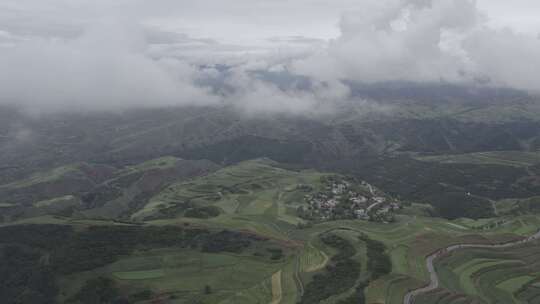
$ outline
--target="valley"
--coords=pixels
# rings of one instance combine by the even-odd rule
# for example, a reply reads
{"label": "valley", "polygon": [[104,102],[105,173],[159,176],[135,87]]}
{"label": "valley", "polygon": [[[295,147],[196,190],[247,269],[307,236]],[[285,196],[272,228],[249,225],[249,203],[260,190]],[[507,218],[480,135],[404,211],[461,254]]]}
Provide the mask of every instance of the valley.
{"label": "valley", "polygon": [[[141,303],[204,304],[389,303],[441,304],[486,303],[537,303],[540,278],[537,264],[538,240],[499,249],[495,244],[512,243],[535,234],[540,227],[540,163],[538,148],[540,127],[531,98],[523,98],[511,107],[494,94],[492,101],[481,102],[475,94],[470,102],[440,95],[441,104],[388,98],[370,112],[351,104],[323,117],[243,117],[229,108],[181,108],[129,111],[122,113],[59,115],[31,118],[14,111],[6,119],[17,119],[34,133],[31,141],[17,142],[8,136],[0,139],[0,198],[0,274],[14,284],[0,285],[0,294],[28,303],[42,297],[52,303]],[[436,257],[432,255],[457,244],[475,244]],[[12,134],[19,126],[4,119],[3,134]],[[500,120],[499,111],[511,114]]]}
{"label": "valley", "polygon": [[540,1],[468,0],[226,0],[169,1],[115,0],[0,0],[0,304],[540,304],[540,26]]}
{"label": "valley", "polygon": [[[83,259],[94,259],[97,264],[67,272],[49,266],[60,287],[57,296],[63,302],[71,302],[89,281],[105,278],[112,280],[106,284],[119,296],[144,304],[145,299],[167,303],[293,303],[299,301],[327,303],[358,303],[358,298],[367,303],[402,303],[409,290],[419,288],[430,280],[430,271],[424,260],[431,253],[455,244],[488,244],[510,242],[535,233],[540,225],[540,215],[508,213],[476,220],[462,218],[451,221],[431,216],[433,207],[419,202],[402,201],[368,184],[334,173],[325,173],[310,169],[288,169],[282,164],[266,159],[258,159],[220,168],[216,165],[196,164],[173,158],[160,158],[114,172],[110,170],[95,186],[73,192],[44,193],[43,200],[36,204],[28,204],[17,195],[3,207],[3,215],[16,205],[19,212],[4,218],[0,231],[16,228],[31,229],[42,227],[72,227],[76,232],[100,228],[109,235],[116,229],[193,229],[220,234],[236,231],[251,240],[237,249],[227,249],[227,243],[219,242],[225,251],[207,252],[203,249],[184,248],[164,243],[120,252],[112,259],[105,259],[89,251]],[[325,220],[302,216],[302,210],[311,206],[309,198],[325,191],[351,193],[351,207],[359,197],[354,191],[366,191],[362,195],[368,197],[373,193],[399,203],[395,209],[392,221],[379,221],[375,218],[337,217]],[[45,178],[34,177],[6,185],[2,189],[40,189],[40,184],[49,184],[72,177],[62,174]],[[118,199],[134,193],[147,193],[141,204],[126,204]],[[507,278],[528,286],[534,275],[517,272]],[[340,251],[328,244],[330,236],[350,251],[342,262]],[[46,249],[31,242],[24,244],[46,256],[54,256],[56,248]],[[441,279],[437,293],[454,293],[453,284]],[[423,292],[414,303],[440,303],[432,296]],[[346,269],[355,269],[354,273],[344,274],[337,265],[344,262],[352,264]],[[108,197],[102,187],[122,190],[118,194]],[[92,192],[102,203],[96,204],[87,197]],[[512,258],[503,254],[500,258],[502,262],[514,263]],[[519,290],[501,291],[511,298]],[[325,286],[330,281],[341,282],[338,287]],[[3,239],[3,244],[19,248],[17,244]],[[53,208],[44,212],[36,214],[35,209]],[[187,178],[179,177],[178,172],[188,172]],[[370,251],[371,246],[383,246],[377,251]],[[447,259],[436,259],[435,267]],[[527,281],[517,279],[525,275],[531,278]],[[238,236],[225,242],[238,241]],[[103,206],[115,206],[112,210]]]}

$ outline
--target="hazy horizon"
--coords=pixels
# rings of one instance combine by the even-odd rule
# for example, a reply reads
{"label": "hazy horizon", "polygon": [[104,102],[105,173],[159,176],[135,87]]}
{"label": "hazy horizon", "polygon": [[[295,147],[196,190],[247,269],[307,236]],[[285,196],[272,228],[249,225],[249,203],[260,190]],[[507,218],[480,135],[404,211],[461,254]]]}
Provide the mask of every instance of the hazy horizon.
{"label": "hazy horizon", "polygon": [[[205,0],[195,3],[188,1],[121,1],[7,0],[0,5],[0,104],[14,104],[39,110],[72,109],[100,110],[163,106],[232,104],[250,112],[298,113],[319,107],[323,109],[351,98],[350,82],[371,84],[380,82],[441,83],[515,88],[537,94],[540,90],[540,84],[535,77],[540,64],[540,21],[536,17],[540,12],[540,5],[534,1],[440,0],[416,0],[354,1],[348,0],[256,1],[236,0],[225,3]],[[260,77],[260,73],[273,73],[273,78],[284,76],[305,79],[310,86],[293,85],[286,87],[271,79]]]}

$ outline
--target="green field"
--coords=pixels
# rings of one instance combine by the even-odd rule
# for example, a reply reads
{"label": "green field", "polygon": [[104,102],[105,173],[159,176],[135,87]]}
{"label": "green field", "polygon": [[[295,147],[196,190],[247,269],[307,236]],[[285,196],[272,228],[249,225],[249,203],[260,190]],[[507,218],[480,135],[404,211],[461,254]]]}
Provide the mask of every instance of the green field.
{"label": "green field", "polygon": [[155,159],[150,160],[133,166],[129,166],[121,171],[120,174],[125,173],[131,173],[135,171],[147,171],[153,169],[158,169],[171,168],[175,166],[181,160],[177,158],[168,156],[170,157],[163,157]]}
{"label": "green field", "polygon": [[540,242],[536,242],[525,245],[504,249],[469,249],[454,252],[438,261],[436,266],[441,280],[441,287],[437,293],[439,300],[435,300],[432,295],[422,296],[420,303],[442,303],[443,298],[449,303],[459,303],[463,298],[481,303],[522,303],[521,293],[529,288],[529,284],[539,279],[538,273],[540,269],[536,257],[540,246]]}
{"label": "green field", "polygon": [[[271,277],[275,273],[286,269],[293,261],[289,260],[278,262],[269,263],[267,259],[250,256],[227,254],[202,254],[198,252],[181,250],[163,249],[137,254],[122,259],[105,267],[90,271],[61,278],[64,293],[68,295],[79,287],[83,282],[91,277],[102,276],[110,276],[119,282],[120,286],[125,286],[127,292],[150,289],[157,293],[175,298],[171,303],[189,303],[194,300],[211,301],[218,299],[224,303],[250,303],[255,298],[265,299],[270,302],[272,295]],[[212,294],[204,294],[205,286],[211,286]]]}
{"label": "green field", "polygon": [[53,207],[56,205],[60,205],[63,203],[68,203],[72,201],[77,199],[72,195],[67,195],[65,196],[56,198],[48,200],[40,201],[34,204],[34,206],[39,208],[46,207]]}
{"label": "green field", "polygon": [[[425,257],[437,250],[458,243],[499,243],[535,233],[540,225],[540,217],[536,215],[510,215],[478,220],[464,219],[448,220],[429,216],[431,206],[415,203],[398,212],[395,223],[386,224],[359,220],[344,220],[308,223],[296,216],[296,208],[304,204],[305,189],[300,185],[310,185],[315,192],[323,186],[321,178],[331,174],[308,170],[285,170],[270,160],[260,159],[226,167],[204,176],[173,183],[152,196],[146,204],[123,221],[78,217],[45,216],[23,219],[5,225],[30,224],[65,224],[80,230],[90,226],[125,225],[198,227],[218,231],[224,229],[246,233],[265,239],[264,245],[253,245],[241,253],[205,253],[187,248],[154,248],[150,250],[137,250],[106,265],[92,270],[60,276],[61,300],[75,295],[90,278],[105,277],[113,279],[123,294],[130,294],[150,290],[156,298],[167,299],[168,303],[235,303],[295,304],[301,299],[302,293],[315,276],[323,273],[338,251],[321,243],[320,236],[330,233],[337,235],[351,243],[356,252],[353,259],[361,265],[359,280],[368,278],[366,246],[358,237],[363,234],[384,244],[392,265],[392,272],[375,280],[365,289],[366,303],[402,303],[404,294],[409,290],[425,285],[428,280]],[[540,277],[538,263],[532,260],[540,248],[531,245],[506,251],[494,252],[478,250],[458,251],[436,265],[444,288],[432,294],[423,296],[420,303],[464,303],[471,298],[487,304],[495,297],[514,303],[540,295],[539,287],[535,285]],[[126,173],[156,167],[171,167],[178,159],[166,158],[125,169]],[[219,215],[206,217],[190,217],[187,210],[211,206],[219,211]],[[322,301],[327,304],[336,304],[354,294],[355,290],[351,288]],[[286,258],[274,260],[269,259],[269,250],[281,248]],[[55,206],[57,200],[40,202],[39,206]]]}
{"label": "green field", "polygon": [[0,189],[3,188],[20,188],[29,187],[41,183],[45,183],[62,179],[63,178],[68,175],[75,175],[80,174],[80,164],[75,164],[73,165],[69,165],[56,168],[47,172],[41,172],[34,174],[27,178],[22,180],[3,185],[0,185]]}
{"label": "green field", "polygon": [[[281,271],[282,294],[280,303],[296,303],[299,297],[298,278],[305,284],[309,283],[311,276],[324,267],[326,259],[336,253],[318,242],[318,234],[333,231],[353,241],[356,233],[362,232],[386,244],[393,264],[393,273],[376,281],[366,289],[367,303],[401,303],[404,293],[409,289],[423,285],[427,278],[423,257],[436,249],[458,242],[487,242],[512,238],[512,231],[520,231],[524,227],[509,224],[505,229],[498,228],[493,231],[464,228],[468,222],[464,221],[449,226],[444,220],[403,215],[398,217],[398,223],[388,225],[359,221],[341,221],[322,223],[306,229],[291,229],[286,237],[279,226],[256,224],[237,226],[269,236],[275,236],[287,242],[285,246],[297,246],[296,258],[277,263],[269,263],[252,256],[239,256],[224,254],[206,254],[177,251],[168,249],[137,253],[103,268],[65,278],[66,290],[77,290],[90,276],[105,275],[115,278],[120,284],[134,290],[150,289],[169,296],[174,295],[177,303],[188,303],[193,299],[202,299],[204,303],[270,303],[272,299],[272,277],[276,272]],[[475,268],[483,269],[490,266],[512,264],[512,258],[501,256],[493,264],[483,263],[477,257]],[[461,282],[468,282],[472,280],[463,269],[471,267],[462,266],[456,282],[447,284],[459,287]],[[214,221],[208,226],[213,227],[233,227],[239,223],[230,222],[226,226]],[[499,288],[504,290],[516,281],[493,283]],[[173,220],[156,221],[152,223],[161,225],[184,221],[177,219]],[[212,286],[213,295],[205,295],[202,291],[206,285]],[[530,218],[516,219],[518,223],[532,222]],[[85,221],[72,221],[71,224],[84,225]],[[204,225],[203,220],[190,222]],[[362,244],[357,242],[358,248],[361,253]],[[487,253],[478,253],[473,256],[482,256]],[[366,258],[360,258],[364,266]],[[456,264],[455,268],[459,268],[463,264]],[[92,226],[100,222],[91,222]]]}
{"label": "green field", "polygon": [[[244,162],[236,166],[228,167],[206,176],[181,183],[173,184],[151,199],[145,207],[131,216],[133,220],[150,220],[158,224],[185,222],[197,223],[250,230],[260,233],[283,238],[287,237],[287,232],[303,221],[295,216],[295,209],[304,204],[303,197],[306,193],[297,189],[297,185],[308,184],[320,187],[320,180],[323,174],[312,171],[290,171],[275,167],[271,161],[260,160]],[[222,213],[217,217],[201,219],[183,217],[183,206],[188,203],[192,206],[216,206]]]}
{"label": "green field", "polygon": [[530,282],[536,279],[536,277],[535,277],[527,275],[526,276],[516,277],[503,282],[496,286],[499,288],[503,290],[512,294],[516,293],[519,289],[526,285]]}
{"label": "green field", "polygon": [[431,156],[418,156],[416,159],[429,162],[448,163],[463,163],[468,164],[491,165],[502,165],[520,167],[526,167],[540,164],[540,152],[505,151],[495,151],[491,152],[484,152],[464,154],[441,155]]}
{"label": "green field", "polygon": [[160,278],[165,276],[165,272],[161,269],[154,269],[156,270],[138,271],[116,272],[113,273],[113,276],[118,279],[123,280],[146,280]]}

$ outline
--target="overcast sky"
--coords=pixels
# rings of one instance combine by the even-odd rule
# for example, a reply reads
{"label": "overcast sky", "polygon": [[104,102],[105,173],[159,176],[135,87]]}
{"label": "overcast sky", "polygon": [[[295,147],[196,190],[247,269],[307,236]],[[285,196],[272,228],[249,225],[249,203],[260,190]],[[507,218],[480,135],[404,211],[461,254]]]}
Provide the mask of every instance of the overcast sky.
{"label": "overcast sky", "polygon": [[[536,92],[540,91],[537,74],[540,64],[540,1],[530,0],[197,0],[1,0],[0,5],[0,103],[13,103],[39,107],[64,107],[74,105],[81,108],[90,108],[236,102],[248,108],[283,111],[294,111],[348,97],[347,88],[342,85],[343,80],[362,82],[399,81],[430,82],[442,80],[459,83],[481,82],[496,86],[507,86]],[[252,76],[254,70],[284,71],[309,78],[314,83],[313,90],[284,89]],[[229,94],[219,94],[199,84],[206,82],[217,79],[234,88]],[[232,67],[225,76],[219,69],[210,68],[216,64],[224,64]]]}

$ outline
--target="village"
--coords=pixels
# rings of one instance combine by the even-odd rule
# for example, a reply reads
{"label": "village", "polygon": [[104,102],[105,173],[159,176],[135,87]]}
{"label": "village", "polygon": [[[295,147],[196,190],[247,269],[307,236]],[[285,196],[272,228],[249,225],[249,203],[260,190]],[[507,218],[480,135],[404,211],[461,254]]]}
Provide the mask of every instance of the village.
{"label": "village", "polygon": [[345,219],[354,219],[365,220],[384,223],[389,223],[395,221],[394,212],[400,208],[400,204],[382,193],[371,185],[364,181],[357,184],[352,181],[337,177],[327,177],[324,183],[324,190],[320,192],[308,194],[304,196],[304,200],[307,206],[300,207],[298,211],[299,216],[307,220],[319,221],[323,221]]}

